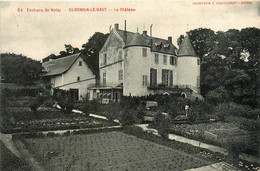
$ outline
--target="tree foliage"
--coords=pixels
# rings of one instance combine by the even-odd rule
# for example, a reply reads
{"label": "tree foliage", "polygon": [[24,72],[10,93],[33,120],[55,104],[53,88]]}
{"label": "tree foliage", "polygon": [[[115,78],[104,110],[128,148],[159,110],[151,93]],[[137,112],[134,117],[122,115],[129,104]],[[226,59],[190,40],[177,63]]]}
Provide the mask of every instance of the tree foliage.
{"label": "tree foliage", "polygon": [[[259,77],[258,73],[260,54],[260,29],[254,28],[246,28],[241,30],[231,29],[225,32],[220,31],[216,32],[209,29],[199,28],[188,32],[195,49],[196,54],[202,59],[201,70],[201,93],[214,103],[219,103],[231,101],[235,102],[239,104],[249,105],[256,108],[259,104],[259,99],[257,99],[257,92],[259,92]],[[183,40],[183,36],[180,36],[179,41]]]}
{"label": "tree foliage", "polygon": [[1,57],[1,82],[8,83],[12,83],[24,85],[30,85],[34,84],[34,82],[39,80],[42,71],[42,67],[40,61],[37,61],[22,55],[21,54],[19,55],[11,53],[2,53],[0,59]]}
{"label": "tree foliage", "polygon": [[96,71],[97,75],[99,72],[99,52],[103,46],[109,34],[105,34],[98,32],[96,32],[93,36],[88,39],[88,40],[89,41],[82,45],[82,53],[84,56],[85,61],[92,66],[93,70]]}

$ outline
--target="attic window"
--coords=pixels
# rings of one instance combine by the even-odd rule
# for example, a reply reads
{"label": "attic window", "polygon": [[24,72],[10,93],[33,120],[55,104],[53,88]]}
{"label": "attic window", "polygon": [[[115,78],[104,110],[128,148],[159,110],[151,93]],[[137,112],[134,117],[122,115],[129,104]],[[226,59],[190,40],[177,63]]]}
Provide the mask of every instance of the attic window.
{"label": "attic window", "polygon": [[155,43],[155,46],[159,48],[160,47],[162,46],[162,42],[158,43]]}
{"label": "attic window", "polygon": [[78,75],[77,80],[78,81],[80,81],[80,77]]}
{"label": "attic window", "polygon": [[169,48],[170,47],[170,43],[169,45],[168,43],[164,45],[164,48]]}
{"label": "attic window", "polygon": [[79,66],[82,66],[82,61],[79,61]]}

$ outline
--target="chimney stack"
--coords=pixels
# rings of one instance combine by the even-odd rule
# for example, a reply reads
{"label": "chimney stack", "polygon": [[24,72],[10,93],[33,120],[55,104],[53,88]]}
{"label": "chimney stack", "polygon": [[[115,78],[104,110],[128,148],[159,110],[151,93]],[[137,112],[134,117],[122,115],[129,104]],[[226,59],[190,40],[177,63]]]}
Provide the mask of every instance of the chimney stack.
{"label": "chimney stack", "polygon": [[169,43],[173,44],[172,43],[172,37],[170,35],[168,38]]}
{"label": "chimney stack", "polygon": [[115,30],[119,30],[119,24],[117,23],[115,24],[114,25]]}
{"label": "chimney stack", "polygon": [[124,39],[126,45],[127,42],[127,36],[126,25],[126,21],[125,19],[125,23],[124,34]]}
{"label": "chimney stack", "polygon": [[143,32],[143,36],[147,36],[147,31],[145,29]]}
{"label": "chimney stack", "polygon": [[150,29],[150,37],[152,37],[152,28],[153,24],[151,24]]}

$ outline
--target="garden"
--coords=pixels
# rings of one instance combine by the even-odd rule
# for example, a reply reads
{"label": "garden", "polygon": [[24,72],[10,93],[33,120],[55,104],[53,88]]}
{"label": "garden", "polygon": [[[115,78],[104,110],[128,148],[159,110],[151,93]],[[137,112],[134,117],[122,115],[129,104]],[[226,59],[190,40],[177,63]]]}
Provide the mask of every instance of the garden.
{"label": "garden", "polygon": [[[1,101],[1,115],[2,113],[1,122],[1,132],[4,133],[30,132],[42,131],[59,130],[70,129],[91,128],[112,126],[119,125],[113,122],[91,117],[89,117],[87,113],[86,115],[72,112],[73,106],[66,104],[67,101],[69,103],[68,99],[60,97],[58,100],[51,96],[41,96],[33,94],[32,96],[14,96],[7,91],[2,91],[8,93],[9,95],[2,96]],[[57,101],[61,104],[62,107],[59,110],[55,105],[57,106]],[[72,104],[74,102],[69,102]]]}
{"label": "garden", "polygon": [[213,163],[195,155],[188,154],[184,152],[170,148],[151,142],[147,141],[125,133],[116,131],[112,131],[114,132],[100,133],[69,135],[40,138],[25,138],[23,141],[26,147],[43,167],[46,170],[109,170],[113,171],[118,170],[175,170],[182,170],[204,166]]}

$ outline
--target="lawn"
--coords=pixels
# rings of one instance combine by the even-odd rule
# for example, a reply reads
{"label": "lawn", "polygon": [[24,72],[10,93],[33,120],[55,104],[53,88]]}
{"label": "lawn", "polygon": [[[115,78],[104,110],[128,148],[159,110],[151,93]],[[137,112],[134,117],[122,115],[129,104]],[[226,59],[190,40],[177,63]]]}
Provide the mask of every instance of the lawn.
{"label": "lawn", "polygon": [[25,139],[26,146],[29,150],[45,169],[46,170],[109,170],[113,171],[120,170],[141,170],[139,171],[148,170],[165,170],[182,170],[199,167],[209,164],[209,162],[193,155],[187,154],[181,151],[176,150],[150,142],[138,138],[121,132],[113,131],[115,132],[101,133],[87,134],[63,136],[51,138],[40,138],[30,139],[32,138]]}

